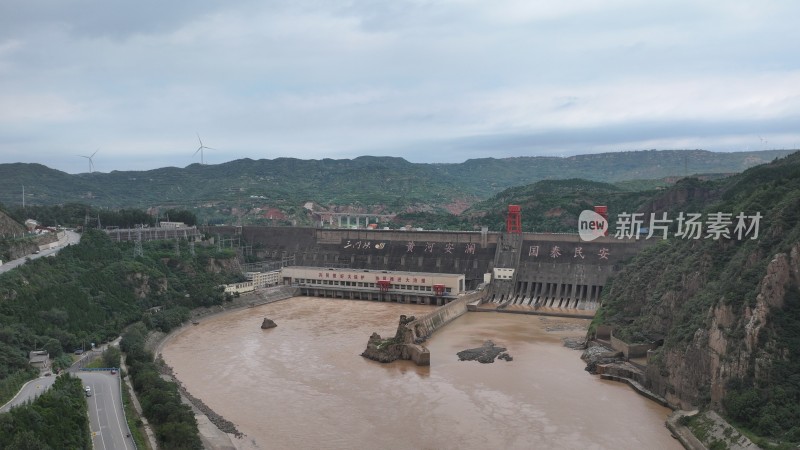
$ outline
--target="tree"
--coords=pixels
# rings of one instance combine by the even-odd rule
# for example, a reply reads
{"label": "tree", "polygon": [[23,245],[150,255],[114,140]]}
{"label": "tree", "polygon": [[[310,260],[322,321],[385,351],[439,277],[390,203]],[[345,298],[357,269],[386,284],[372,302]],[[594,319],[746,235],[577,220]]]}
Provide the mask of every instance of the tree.
{"label": "tree", "polygon": [[49,353],[50,358],[56,358],[63,354],[63,350],[61,342],[56,339],[52,338],[48,338],[44,345],[43,344],[43,349]]}
{"label": "tree", "polygon": [[119,348],[115,346],[109,346],[102,354],[103,363],[104,367],[111,368],[120,366],[121,352]]}
{"label": "tree", "polygon": [[25,430],[18,433],[16,433],[13,439],[9,444],[7,448],[10,450],[51,450],[52,448],[42,441],[37,434],[30,430]]}

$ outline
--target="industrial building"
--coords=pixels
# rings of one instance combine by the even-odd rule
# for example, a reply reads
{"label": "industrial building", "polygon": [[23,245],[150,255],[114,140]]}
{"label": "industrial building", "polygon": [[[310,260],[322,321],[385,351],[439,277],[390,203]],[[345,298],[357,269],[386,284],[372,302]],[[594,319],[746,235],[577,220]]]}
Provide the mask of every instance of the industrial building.
{"label": "industrial building", "polygon": [[443,305],[454,300],[465,291],[465,274],[432,273],[380,270],[291,266],[283,268],[281,272],[283,284],[298,287],[302,295],[325,297],[434,305]]}

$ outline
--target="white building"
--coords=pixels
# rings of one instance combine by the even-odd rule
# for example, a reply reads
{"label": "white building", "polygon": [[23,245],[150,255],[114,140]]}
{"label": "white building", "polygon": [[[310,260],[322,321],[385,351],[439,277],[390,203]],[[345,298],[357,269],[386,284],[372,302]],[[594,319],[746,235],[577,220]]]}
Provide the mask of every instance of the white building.
{"label": "white building", "polygon": [[159,227],[162,228],[185,228],[186,224],[182,222],[176,222],[163,221],[159,222]]}
{"label": "white building", "polygon": [[395,292],[401,294],[413,294],[447,296],[456,296],[464,292],[464,274],[415,272],[405,272],[386,270],[347,269],[338,269],[315,267],[299,267],[293,266],[283,268],[281,275],[285,283],[290,283],[297,286],[322,287],[336,286],[361,290],[381,290],[385,292]]}
{"label": "white building", "polygon": [[281,279],[281,271],[272,271],[268,272],[250,272],[244,273],[247,281],[225,285],[225,293],[240,293],[250,292],[259,289],[278,285]]}

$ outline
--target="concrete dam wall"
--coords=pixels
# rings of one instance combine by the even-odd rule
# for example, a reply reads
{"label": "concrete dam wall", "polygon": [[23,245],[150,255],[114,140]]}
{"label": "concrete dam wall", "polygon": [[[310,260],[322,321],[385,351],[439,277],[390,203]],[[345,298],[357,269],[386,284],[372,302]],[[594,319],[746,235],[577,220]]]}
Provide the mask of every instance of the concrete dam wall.
{"label": "concrete dam wall", "polygon": [[268,259],[292,258],[295,265],[317,267],[335,267],[359,269],[465,274],[465,290],[473,290],[483,283],[485,274],[492,274],[495,268],[513,269],[513,276],[503,280],[494,279],[485,292],[485,301],[496,304],[499,309],[511,306],[536,309],[540,307],[595,310],[607,279],[622,267],[623,262],[638,253],[649,241],[643,240],[619,240],[612,237],[601,237],[591,242],[583,242],[577,234],[471,232],[326,229],[289,227],[204,227],[204,233],[222,236],[239,236],[241,241],[250,245],[258,257]]}
{"label": "concrete dam wall", "polygon": [[449,303],[424,316],[420,317],[406,325],[411,331],[410,335],[413,336],[413,343],[421,343],[433,334],[437,330],[444,326],[448,323],[466,313],[468,303],[481,299],[482,293],[478,292],[464,295],[457,300]]}

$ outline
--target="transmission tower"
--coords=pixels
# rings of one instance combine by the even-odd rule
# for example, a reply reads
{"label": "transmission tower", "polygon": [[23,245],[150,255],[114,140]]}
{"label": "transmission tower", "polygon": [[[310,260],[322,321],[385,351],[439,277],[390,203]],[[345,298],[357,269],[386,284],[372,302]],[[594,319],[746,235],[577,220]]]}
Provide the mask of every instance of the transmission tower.
{"label": "transmission tower", "polygon": [[239,249],[241,245],[241,240],[239,235],[235,238],[230,237],[226,238],[221,237],[221,235],[217,233],[217,247],[220,251],[224,248],[234,248]]}
{"label": "transmission tower", "polygon": [[141,230],[137,230],[137,235],[134,247],[134,258],[139,257],[143,257],[143,251],[141,237]]}
{"label": "transmission tower", "polygon": [[195,254],[195,243],[193,239],[189,241],[189,249],[190,253],[194,258]]}
{"label": "transmission tower", "polygon": [[180,257],[181,253],[180,248],[180,239],[176,239],[175,242],[175,253],[177,257]]}

